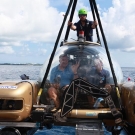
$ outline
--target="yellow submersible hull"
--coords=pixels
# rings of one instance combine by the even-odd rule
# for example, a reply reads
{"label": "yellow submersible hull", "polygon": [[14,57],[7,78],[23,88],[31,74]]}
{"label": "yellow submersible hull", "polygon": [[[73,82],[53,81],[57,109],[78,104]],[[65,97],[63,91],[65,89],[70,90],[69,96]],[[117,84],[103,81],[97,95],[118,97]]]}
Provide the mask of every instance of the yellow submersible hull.
{"label": "yellow submersible hull", "polygon": [[0,85],[0,121],[21,121],[27,118],[30,114],[31,113],[33,104],[37,103],[36,102],[36,99],[38,91],[38,85],[36,81],[22,81],[18,82],[14,81],[15,82],[11,81],[12,82],[5,81],[7,82],[1,82]]}

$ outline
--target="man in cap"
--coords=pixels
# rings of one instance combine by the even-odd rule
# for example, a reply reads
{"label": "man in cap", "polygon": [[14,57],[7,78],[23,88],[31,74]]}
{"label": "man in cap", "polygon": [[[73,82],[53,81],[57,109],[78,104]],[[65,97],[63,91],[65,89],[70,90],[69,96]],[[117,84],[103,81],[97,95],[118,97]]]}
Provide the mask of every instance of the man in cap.
{"label": "man in cap", "polygon": [[96,67],[92,68],[92,70],[87,74],[87,78],[89,82],[93,84],[102,88],[105,88],[103,87],[107,88],[108,92],[110,92],[111,88],[110,84],[109,83],[110,79],[110,75],[109,71],[104,69],[103,66],[103,64],[101,60],[97,58],[94,60],[94,66]]}
{"label": "man in cap", "polygon": [[86,39],[86,41],[91,41],[92,43],[93,39],[93,29],[95,29],[98,24],[97,21],[90,21],[86,19],[87,17],[87,11],[83,8],[79,10],[78,15],[80,19],[78,22],[73,24],[72,22],[68,21],[68,24],[72,30],[76,30],[77,31],[77,35],[79,38],[79,31],[84,31],[84,36]]}

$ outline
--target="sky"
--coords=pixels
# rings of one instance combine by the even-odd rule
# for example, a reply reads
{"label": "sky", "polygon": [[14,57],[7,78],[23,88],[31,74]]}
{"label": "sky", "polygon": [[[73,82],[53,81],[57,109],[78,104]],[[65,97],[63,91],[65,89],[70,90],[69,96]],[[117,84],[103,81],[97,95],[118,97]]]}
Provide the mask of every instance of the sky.
{"label": "sky", "polygon": [[[63,16],[67,9],[68,4],[70,0],[0,0],[0,63],[38,63],[43,64],[48,57],[51,53],[53,49],[56,39],[64,17]],[[121,67],[135,67],[135,44],[134,46],[135,38],[135,24],[134,26],[135,18],[135,0],[96,0],[98,8],[101,21],[108,45],[109,51],[111,55],[117,60]],[[89,20],[93,20],[90,9],[89,0],[78,0],[73,20],[73,22],[78,22],[78,17],[77,13],[80,8],[85,8],[89,12],[87,17]],[[68,38],[76,38],[76,32],[71,31]],[[64,33],[67,27],[67,23],[66,23],[60,42],[64,39],[65,33]]]}

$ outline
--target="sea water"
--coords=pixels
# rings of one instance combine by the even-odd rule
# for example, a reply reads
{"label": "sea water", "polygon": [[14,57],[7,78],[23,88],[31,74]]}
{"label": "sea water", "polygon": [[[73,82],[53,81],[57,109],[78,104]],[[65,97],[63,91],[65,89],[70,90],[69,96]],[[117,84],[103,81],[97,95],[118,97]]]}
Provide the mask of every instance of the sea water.
{"label": "sea water", "polygon": [[[10,80],[14,79],[12,80],[20,79],[20,75],[25,74],[28,76],[29,76],[30,79],[34,80],[38,80],[40,72],[41,66],[25,65],[0,65],[0,81],[6,80]],[[39,130],[33,135],[57,135],[55,134],[60,135],[75,135],[75,128],[73,127],[66,126],[68,127],[62,126],[53,126],[53,128],[49,130],[49,129],[44,128],[43,130]],[[126,67],[123,67],[122,69],[124,76],[124,80],[127,81],[130,77],[130,80],[134,80],[135,78],[135,68],[129,67],[131,68],[127,67],[129,68]],[[110,135],[112,134],[104,129],[104,135]],[[122,131],[120,135],[126,135],[124,131]]]}

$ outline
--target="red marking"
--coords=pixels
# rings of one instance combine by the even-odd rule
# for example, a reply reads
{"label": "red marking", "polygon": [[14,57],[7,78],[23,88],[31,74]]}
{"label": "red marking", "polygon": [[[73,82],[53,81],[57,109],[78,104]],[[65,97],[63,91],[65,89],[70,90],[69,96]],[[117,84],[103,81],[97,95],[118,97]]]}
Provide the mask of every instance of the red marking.
{"label": "red marking", "polygon": [[84,31],[79,31],[79,36],[83,36],[84,38]]}
{"label": "red marking", "polygon": [[132,78],[128,77],[128,81],[132,80],[130,79]]}

